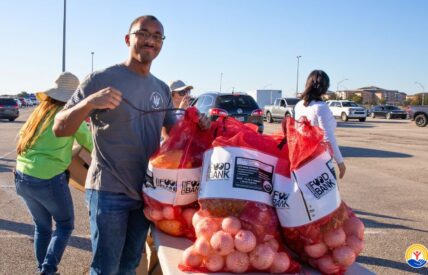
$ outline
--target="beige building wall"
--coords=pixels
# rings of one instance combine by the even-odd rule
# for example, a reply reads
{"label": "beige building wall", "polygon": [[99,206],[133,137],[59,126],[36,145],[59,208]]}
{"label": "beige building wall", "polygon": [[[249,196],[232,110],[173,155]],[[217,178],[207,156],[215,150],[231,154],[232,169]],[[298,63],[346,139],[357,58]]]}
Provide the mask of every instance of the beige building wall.
{"label": "beige building wall", "polygon": [[354,94],[362,97],[363,104],[374,105],[379,104],[380,101],[385,101],[386,104],[397,105],[402,105],[406,99],[406,93],[400,92],[396,90],[388,90],[376,87],[365,87],[354,90],[349,90],[337,91],[336,94],[338,98],[350,100]]}

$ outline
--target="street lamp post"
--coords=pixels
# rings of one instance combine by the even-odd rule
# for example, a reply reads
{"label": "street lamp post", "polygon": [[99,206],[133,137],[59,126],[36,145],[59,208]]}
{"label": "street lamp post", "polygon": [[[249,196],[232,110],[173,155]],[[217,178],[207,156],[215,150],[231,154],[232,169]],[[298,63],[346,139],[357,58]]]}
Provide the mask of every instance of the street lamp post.
{"label": "street lamp post", "polygon": [[92,58],[91,65],[91,72],[93,72],[94,68],[94,52],[91,52],[91,58],[92,56],[91,60]]}
{"label": "street lamp post", "polygon": [[336,92],[336,97],[337,95],[337,94],[339,90],[339,85],[343,82],[347,80],[350,80],[346,78],[342,80],[337,83]]}
{"label": "street lamp post", "polygon": [[425,90],[424,86],[420,83],[416,81],[415,80],[415,84],[419,85],[422,89],[422,100],[421,105],[424,105],[424,94]]}
{"label": "street lamp post", "polygon": [[299,55],[295,58],[297,58],[297,73],[296,88],[296,98],[298,94],[298,90],[299,74],[299,64],[300,58],[303,56]]}
{"label": "street lamp post", "polygon": [[64,8],[63,25],[63,47],[62,64],[62,72],[65,72],[65,57],[66,45],[65,47],[66,39],[66,0],[64,0]]}

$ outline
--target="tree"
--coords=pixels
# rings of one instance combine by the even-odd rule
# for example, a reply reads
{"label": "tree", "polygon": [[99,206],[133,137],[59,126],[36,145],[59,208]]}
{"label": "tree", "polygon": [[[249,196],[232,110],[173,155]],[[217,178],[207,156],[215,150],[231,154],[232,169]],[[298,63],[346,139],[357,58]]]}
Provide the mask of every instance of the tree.
{"label": "tree", "polygon": [[405,101],[404,99],[403,106],[413,105],[412,104],[412,100],[408,99],[406,99]]}
{"label": "tree", "polygon": [[378,102],[379,104],[384,105],[386,103],[386,99],[385,98],[381,98]]}
{"label": "tree", "polygon": [[362,96],[361,96],[354,94],[353,94],[351,98],[351,100],[358,104],[362,104]]}
{"label": "tree", "polygon": [[19,92],[17,96],[20,97],[26,97],[30,95],[26,92],[24,91],[21,91],[20,94]]}

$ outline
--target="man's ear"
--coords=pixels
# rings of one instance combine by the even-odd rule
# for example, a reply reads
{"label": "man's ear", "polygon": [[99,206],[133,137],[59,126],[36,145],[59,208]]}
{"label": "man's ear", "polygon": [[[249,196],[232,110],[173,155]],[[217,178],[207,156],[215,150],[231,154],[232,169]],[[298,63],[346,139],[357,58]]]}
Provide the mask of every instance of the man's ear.
{"label": "man's ear", "polygon": [[130,38],[130,36],[128,33],[125,37],[125,42],[128,47],[130,46],[130,40],[129,42]]}

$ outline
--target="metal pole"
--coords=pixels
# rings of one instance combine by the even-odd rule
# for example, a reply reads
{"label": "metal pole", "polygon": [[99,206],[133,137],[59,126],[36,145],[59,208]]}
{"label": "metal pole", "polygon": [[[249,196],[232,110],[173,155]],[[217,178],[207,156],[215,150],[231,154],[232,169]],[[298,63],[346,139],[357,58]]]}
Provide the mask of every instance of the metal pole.
{"label": "metal pole", "polygon": [[342,80],[337,83],[336,94],[337,96],[339,89],[339,85],[343,82],[347,80],[350,80],[346,78]]}
{"label": "metal pole", "polygon": [[350,80],[346,78],[347,79],[344,79],[340,81],[337,83],[337,87],[336,91],[337,93],[339,89],[339,85],[343,82],[347,80]]}
{"label": "metal pole", "polygon": [[223,74],[221,71],[220,78],[220,93],[222,90],[222,78]]}
{"label": "metal pole", "polygon": [[298,55],[300,56],[297,56],[297,73],[296,88],[296,98],[298,95],[298,90],[299,74],[299,61],[302,56]]}
{"label": "metal pole", "polygon": [[421,105],[424,105],[424,94],[425,90],[424,86],[420,83],[416,81],[415,80],[415,84],[419,85],[422,89],[422,100]]}
{"label": "metal pole", "polygon": [[63,25],[63,48],[62,65],[62,72],[65,72],[65,62],[66,46],[65,47],[66,39],[66,0],[64,0],[64,8]]}
{"label": "metal pole", "polygon": [[91,72],[93,72],[94,66],[93,68],[94,62],[94,52],[91,52],[92,58],[91,68]]}

